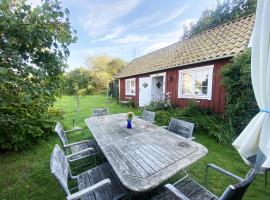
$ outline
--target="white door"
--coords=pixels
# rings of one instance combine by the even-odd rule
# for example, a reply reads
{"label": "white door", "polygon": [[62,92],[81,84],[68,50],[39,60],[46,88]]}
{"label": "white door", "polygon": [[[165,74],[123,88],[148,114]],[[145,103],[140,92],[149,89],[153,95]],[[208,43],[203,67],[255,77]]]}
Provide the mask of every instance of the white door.
{"label": "white door", "polygon": [[142,107],[143,107],[150,104],[151,100],[151,78],[149,77],[145,77],[143,78],[139,78],[139,106]]}

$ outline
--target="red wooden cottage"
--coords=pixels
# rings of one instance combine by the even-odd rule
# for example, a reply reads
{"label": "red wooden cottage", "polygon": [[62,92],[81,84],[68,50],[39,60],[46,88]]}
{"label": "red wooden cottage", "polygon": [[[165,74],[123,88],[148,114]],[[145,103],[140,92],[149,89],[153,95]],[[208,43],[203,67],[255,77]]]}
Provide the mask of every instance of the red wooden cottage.
{"label": "red wooden cottage", "polygon": [[234,56],[241,52],[248,47],[254,22],[254,15],[252,15],[214,28],[201,33],[190,38],[176,43],[133,60],[125,67],[121,70],[117,76],[119,80],[119,90],[120,100],[123,101],[130,99],[134,100],[141,107],[148,105],[153,100],[164,98],[164,94],[169,94],[173,104],[181,107],[185,107],[189,99],[196,99],[201,107],[210,109],[218,113],[223,113],[225,105],[225,93],[224,89],[221,85],[220,69]]}

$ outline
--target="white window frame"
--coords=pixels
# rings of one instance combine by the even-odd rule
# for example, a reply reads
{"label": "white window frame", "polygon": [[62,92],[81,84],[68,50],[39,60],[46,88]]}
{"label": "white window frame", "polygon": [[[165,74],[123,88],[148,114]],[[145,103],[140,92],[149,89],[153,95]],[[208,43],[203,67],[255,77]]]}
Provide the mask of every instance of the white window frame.
{"label": "white window frame", "polygon": [[[125,95],[134,96],[136,96],[136,78],[129,78],[131,79],[126,79],[125,82]],[[131,81],[134,81],[134,94],[132,93],[131,92]],[[127,91],[127,85],[129,81],[130,85],[130,91]]]}
{"label": "white window frame", "polygon": [[[213,71],[214,65],[209,65],[207,66],[199,67],[187,69],[181,70],[179,70],[178,87],[178,98],[199,99],[204,99],[211,100],[212,98],[212,89],[213,75]],[[194,75],[196,71],[205,71],[208,70],[208,82],[207,91],[207,95],[196,95],[195,92],[195,80]],[[188,95],[182,94],[182,83],[183,73],[189,73],[193,75],[193,90],[191,95]]]}

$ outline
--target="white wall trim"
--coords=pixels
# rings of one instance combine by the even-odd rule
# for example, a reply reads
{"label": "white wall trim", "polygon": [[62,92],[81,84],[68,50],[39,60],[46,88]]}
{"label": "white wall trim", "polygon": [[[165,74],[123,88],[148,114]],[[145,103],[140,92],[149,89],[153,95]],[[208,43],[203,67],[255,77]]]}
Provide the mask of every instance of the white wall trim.
{"label": "white wall trim", "polygon": [[[183,69],[179,70],[178,75],[179,76],[178,81],[178,98],[199,99],[204,99],[211,100],[212,98],[212,93],[213,81],[212,83],[213,77],[213,73],[214,65],[207,65],[209,66],[196,67],[187,69]],[[208,80],[207,95],[196,95],[194,94],[190,95],[186,95],[182,94],[182,73],[186,72],[190,72],[193,73],[197,71],[201,71],[204,70],[208,70],[208,74],[209,74]],[[193,93],[195,89],[195,84],[193,82]]]}

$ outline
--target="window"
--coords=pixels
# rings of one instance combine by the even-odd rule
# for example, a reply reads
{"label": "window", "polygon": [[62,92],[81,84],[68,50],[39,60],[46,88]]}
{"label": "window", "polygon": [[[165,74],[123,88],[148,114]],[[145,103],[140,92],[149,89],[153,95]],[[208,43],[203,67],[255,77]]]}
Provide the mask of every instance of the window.
{"label": "window", "polygon": [[179,74],[178,93],[178,97],[181,98],[203,99],[206,99],[211,100],[212,92],[212,83],[213,65],[209,66],[195,68],[183,70],[179,70]]}
{"label": "window", "polygon": [[136,86],[135,82],[135,78],[131,78],[133,79],[126,79],[125,82],[125,87],[126,95],[130,95],[135,96]]}

